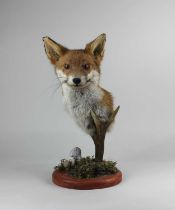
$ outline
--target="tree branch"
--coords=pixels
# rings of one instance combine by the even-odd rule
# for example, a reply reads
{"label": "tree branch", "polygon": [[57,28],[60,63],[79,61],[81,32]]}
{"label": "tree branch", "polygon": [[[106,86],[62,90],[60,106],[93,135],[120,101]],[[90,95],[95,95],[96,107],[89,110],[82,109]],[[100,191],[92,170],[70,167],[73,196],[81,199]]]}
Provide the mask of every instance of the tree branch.
{"label": "tree branch", "polygon": [[95,125],[96,131],[94,136],[92,136],[93,142],[94,140],[95,148],[95,158],[97,161],[101,161],[103,160],[104,148],[104,142],[106,133],[108,128],[115,119],[116,116],[120,108],[120,106],[118,106],[113,112],[109,119],[109,120],[104,122],[99,120],[98,116],[91,110],[91,115],[93,119]]}

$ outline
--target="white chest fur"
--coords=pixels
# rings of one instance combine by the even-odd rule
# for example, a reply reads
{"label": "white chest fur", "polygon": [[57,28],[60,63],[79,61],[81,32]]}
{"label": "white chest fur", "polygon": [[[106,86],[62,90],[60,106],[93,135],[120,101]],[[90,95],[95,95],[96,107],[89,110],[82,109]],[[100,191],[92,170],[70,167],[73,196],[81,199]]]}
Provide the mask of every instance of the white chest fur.
{"label": "white chest fur", "polygon": [[66,84],[62,84],[63,92],[64,102],[68,111],[79,126],[85,131],[89,134],[92,135],[94,131],[94,126],[93,121],[91,117],[90,111],[92,110],[99,116],[103,117],[106,113],[106,107],[102,107],[99,102],[101,101],[104,93],[102,91],[99,87],[95,85],[91,85],[85,88],[79,89],[74,89]]}

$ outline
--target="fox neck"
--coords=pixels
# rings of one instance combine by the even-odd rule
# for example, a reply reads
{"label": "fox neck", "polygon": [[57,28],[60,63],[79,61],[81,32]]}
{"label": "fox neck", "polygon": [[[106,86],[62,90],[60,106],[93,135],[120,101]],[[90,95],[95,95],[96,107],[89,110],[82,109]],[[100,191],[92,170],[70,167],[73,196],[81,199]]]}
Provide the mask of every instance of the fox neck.
{"label": "fox neck", "polygon": [[69,84],[64,83],[63,85],[62,83],[62,87],[63,97],[66,99],[71,99],[69,100],[73,99],[72,100],[74,99],[71,97],[76,97],[78,95],[86,97],[87,100],[91,98],[91,95],[96,96],[98,99],[98,95],[101,96],[101,89],[99,85],[97,84],[93,84],[95,83],[90,84],[87,86],[78,88],[67,85]]}
{"label": "fox neck", "polygon": [[84,88],[79,89],[75,89],[65,84],[62,85],[63,91],[64,105],[68,108],[68,112],[72,112],[72,110],[81,109],[82,109],[83,112],[87,112],[87,115],[90,110],[91,110],[92,106],[96,105],[97,104],[101,101],[102,101],[103,95],[104,94],[100,86],[92,83],[88,86]]}
{"label": "fox neck", "polygon": [[98,102],[102,100],[103,96],[103,93],[99,85],[93,84],[93,83],[86,87],[85,88],[77,89],[71,87],[65,83],[65,84],[62,85],[64,103],[67,111],[81,128],[90,135],[92,136],[94,132],[94,130],[93,123],[91,118],[90,111],[95,109],[95,106],[97,106]]}

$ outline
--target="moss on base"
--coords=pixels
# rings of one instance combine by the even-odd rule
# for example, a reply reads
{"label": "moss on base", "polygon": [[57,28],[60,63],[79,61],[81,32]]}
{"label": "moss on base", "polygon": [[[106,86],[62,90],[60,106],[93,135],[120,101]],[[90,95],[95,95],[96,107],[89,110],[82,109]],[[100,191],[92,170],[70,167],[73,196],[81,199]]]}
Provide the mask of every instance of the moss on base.
{"label": "moss on base", "polygon": [[92,178],[93,178],[105,175],[114,174],[117,172],[118,172],[118,170],[116,166],[116,162],[103,160],[102,162],[96,162],[94,158],[95,157],[88,157],[90,156],[79,159],[80,160],[76,159],[74,161],[70,160],[61,160],[61,163],[56,166],[55,165],[55,170],[63,171],[76,178],[82,178],[80,179],[87,178],[85,179]]}

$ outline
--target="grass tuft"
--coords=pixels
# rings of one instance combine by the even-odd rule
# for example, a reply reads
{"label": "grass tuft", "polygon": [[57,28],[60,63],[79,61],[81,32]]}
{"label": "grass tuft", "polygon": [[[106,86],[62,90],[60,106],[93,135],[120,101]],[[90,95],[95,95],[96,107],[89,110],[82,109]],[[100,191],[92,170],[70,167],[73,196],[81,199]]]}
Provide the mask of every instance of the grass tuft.
{"label": "grass tuft", "polygon": [[105,175],[115,174],[118,170],[116,166],[116,162],[103,160],[102,162],[96,162],[94,158],[95,157],[88,157],[90,156],[79,159],[80,160],[76,159],[74,161],[70,160],[64,160],[66,159],[61,160],[61,163],[56,166],[55,165],[55,170],[63,171],[76,178],[83,179],[93,178]]}

